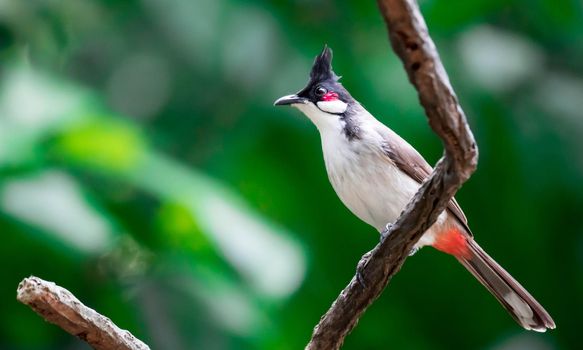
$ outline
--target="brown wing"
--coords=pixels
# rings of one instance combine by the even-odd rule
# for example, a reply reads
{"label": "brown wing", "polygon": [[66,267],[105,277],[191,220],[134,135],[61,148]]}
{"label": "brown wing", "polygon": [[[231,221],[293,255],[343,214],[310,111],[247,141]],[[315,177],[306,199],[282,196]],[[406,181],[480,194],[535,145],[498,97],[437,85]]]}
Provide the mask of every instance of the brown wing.
{"label": "brown wing", "polygon": [[[390,129],[385,127],[381,134],[385,135],[385,142],[383,145],[383,151],[399,169],[421,184],[432,173],[433,169],[427,162],[411,145]],[[468,226],[467,219],[461,208],[455,199],[456,198],[452,198],[449,203],[447,208],[458,220],[466,229],[469,234],[472,234]]]}

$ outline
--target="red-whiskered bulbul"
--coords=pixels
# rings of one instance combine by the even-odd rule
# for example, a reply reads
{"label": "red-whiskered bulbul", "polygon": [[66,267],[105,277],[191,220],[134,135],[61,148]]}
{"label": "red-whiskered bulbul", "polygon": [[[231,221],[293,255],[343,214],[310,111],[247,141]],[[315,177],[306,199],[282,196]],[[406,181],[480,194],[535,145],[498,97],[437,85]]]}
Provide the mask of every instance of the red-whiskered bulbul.
{"label": "red-whiskered bulbul", "polygon": [[[282,97],[275,101],[274,105],[290,105],[299,109],[315,124],[320,134],[327,174],[335,191],[346,207],[359,218],[383,234],[387,225],[395,221],[420,187],[421,183],[431,174],[432,168],[416,150],[396,133],[373,117],[341,84],[331,65],[332,51],[325,46],[323,52],[315,58],[307,86],[295,94]],[[519,324],[526,329],[542,332],[555,328],[555,323],[542,306],[507,272],[497,263],[475,242],[464,214],[456,200],[452,198],[447,208],[416,244],[415,249],[428,245],[432,246],[438,250],[452,255],[488,289]]]}

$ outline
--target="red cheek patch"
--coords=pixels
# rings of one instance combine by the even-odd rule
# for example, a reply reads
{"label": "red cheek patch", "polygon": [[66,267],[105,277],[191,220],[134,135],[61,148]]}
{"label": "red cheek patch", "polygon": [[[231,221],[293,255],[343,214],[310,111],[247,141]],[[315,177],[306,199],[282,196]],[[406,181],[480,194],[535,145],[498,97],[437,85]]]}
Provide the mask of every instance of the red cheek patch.
{"label": "red cheek patch", "polygon": [[328,92],[322,97],[322,101],[331,101],[338,100],[338,94],[334,92]]}

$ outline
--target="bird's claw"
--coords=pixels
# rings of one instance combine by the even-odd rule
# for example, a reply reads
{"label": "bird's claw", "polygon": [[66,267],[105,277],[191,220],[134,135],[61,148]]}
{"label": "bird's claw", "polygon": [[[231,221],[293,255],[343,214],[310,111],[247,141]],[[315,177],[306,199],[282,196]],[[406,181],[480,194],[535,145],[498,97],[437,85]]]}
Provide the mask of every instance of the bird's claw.
{"label": "bird's claw", "polygon": [[413,256],[419,249],[419,247],[414,247],[410,250],[409,255],[409,256]]}
{"label": "bird's claw", "polygon": [[366,266],[370,257],[370,252],[368,252],[361,258],[357,266],[356,271],[356,279],[363,289],[366,289],[367,287],[365,279],[364,269]]}
{"label": "bird's claw", "polygon": [[[393,224],[392,223],[388,223],[384,226],[386,227],[380,232],[380,240],[381,244],[389,237],[391,232],[390,232],[393,226]],[[413,256],[419,249],[419,247],[416,247],[412,248],[410,252],[409,251],[409,256]]]}
{"label": "bird's claw", "polygon": [[393,225],[392,223],[387,223],[384,229],[381,231],[380,236],[380,241],[381,243],[385,241],[389,236],[390,235],[390,231]]}
{"label": "bird's claw", "polygon": [[357,269],[356,276],[357,281],[360,286],[364,289],[367,287],[362,272]]}

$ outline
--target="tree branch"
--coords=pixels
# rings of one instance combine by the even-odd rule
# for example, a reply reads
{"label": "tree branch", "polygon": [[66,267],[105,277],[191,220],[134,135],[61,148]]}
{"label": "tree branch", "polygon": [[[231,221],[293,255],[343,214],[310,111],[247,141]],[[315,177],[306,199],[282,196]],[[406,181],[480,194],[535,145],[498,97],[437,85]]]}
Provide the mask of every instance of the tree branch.
{"label": "tree branch", "polygon": [[305,349],[339,349],[348,333],[354,328],[360,317],[368,307],[381,293],[394,275],[398,272],[414,245],[428,228],[432,225],[461,185],[469,178],[476,168],[478,151],[464,114],[459,104],[417,4],[415,0],[376,0],[387,27],[392,47],[403,62],[411,83],[415,86],[431,127],[442,140],[445,148],[445,155],[437,164],[433,173],[424,183],[398,219],[391,227],[388,238],[362,257],[357,268],[365,279],[365,287],[361,286],[355,275],[314,329],[312,337]]}
{"label": "tree branch", "polygon": [[45,281],[37,277],[32,276],[25,279],[19,284],[17,292],[17,300],[29,306],[37,313],[47,321],[57,325],[69,333],[85,341],[95,349],[100,350],[150,350],[148,346],[136,338],[128,331],[118,328],[111,320],[92,309],[84,305],[70,292],[52,282]]}

